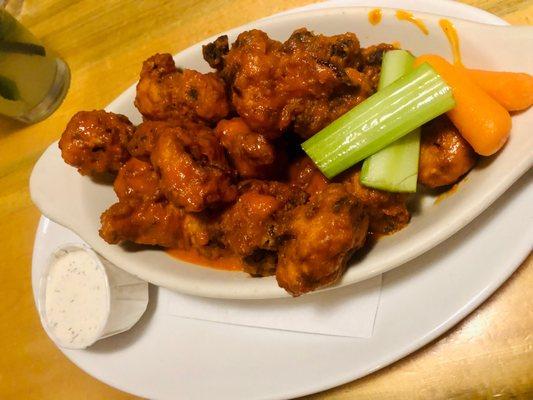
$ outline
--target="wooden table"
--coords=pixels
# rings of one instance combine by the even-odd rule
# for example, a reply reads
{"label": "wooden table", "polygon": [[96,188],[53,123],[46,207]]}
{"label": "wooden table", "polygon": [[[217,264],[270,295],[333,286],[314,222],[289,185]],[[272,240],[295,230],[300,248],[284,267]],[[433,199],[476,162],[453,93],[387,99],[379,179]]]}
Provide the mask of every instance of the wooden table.
{"label": "wooden table", "polygon": [[[33,165],[47,146],[58,138],[68,119],[76,110],[102,108],[136,80],[142,60],[158,51],[174,53],[208,36],[258,18],[311,2],[307,0],[179,0],[166,2],[123,0],[108,2],[92,0],[28,0],[23,4],[20,20],[69,63],[72,73],[71,88],[63,104],[55,114],[39,124],[27,126],[8,120],[0,120],[0,295],[0,399],[121,399],[133,397],[100,383],[76,367],[55,348],[42,330],[33,302],[30,280],[32,247],[39,214],[29,199],[28,178]],[[483,305],[458,326],[436,341],[394,365],[360,380],[311,397],[315,399],[333,398],[338,399],[374,398],[379,399],[464,399],[494,397],[533,398],[533,297],[531,291],[533,280],[533,257],[529,257],[507,283]],[[515,24],[533,24],[533,0],[466,0],[465,2],[490,11]]]}

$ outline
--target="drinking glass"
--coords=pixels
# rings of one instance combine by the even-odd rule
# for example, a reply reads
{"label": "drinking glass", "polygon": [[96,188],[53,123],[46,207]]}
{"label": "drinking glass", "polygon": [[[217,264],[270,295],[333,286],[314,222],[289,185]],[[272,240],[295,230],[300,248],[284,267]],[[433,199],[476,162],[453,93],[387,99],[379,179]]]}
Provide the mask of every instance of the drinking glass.
{"label": "drinking glass", "polygon": [[49,116],[59,105],[63,99],[69,86],[70,76],[68,67],[64,61],[50,53],[32,34],[4,9],[0,8],[0,114],[29,123],[37,122]]}

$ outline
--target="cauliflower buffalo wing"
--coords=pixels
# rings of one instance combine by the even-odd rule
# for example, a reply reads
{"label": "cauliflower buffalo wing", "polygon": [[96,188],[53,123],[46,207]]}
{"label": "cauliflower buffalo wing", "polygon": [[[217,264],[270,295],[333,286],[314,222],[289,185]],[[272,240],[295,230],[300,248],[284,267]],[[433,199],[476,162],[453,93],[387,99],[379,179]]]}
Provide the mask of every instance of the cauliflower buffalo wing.
{"label": "cauliflower buffalo wing", "polygon": [[180,246],[183,240],[183,225],[184,213],[182,209],[175,207],[166,201],[153,202],[149,201],[137,203],[122,202],[122,201],[113,205],[101,215],[101,223],[100,236],[107,242],[113,244],[117,244],[125,241],[129,241],[140,244],[153,245],[157,245],[165,247],[176,247]]}
{"label": "cauliflower buffalo wing", "polygon": [[160,131],[151,154],[151,161],[156,171],[160,176],[160,188],[167,198],[177,207],[183,207],[186,211],[199,212],[211,206],[215,206],[233,201],[236,196],[236,189],[232,181],[233,174],[227,163],[223,148],[209,128],[201,128],[194,131],[186,131],[178,126]]}
{"label": "cauliflower buffalo wing", "polygon": [[286,239],[279,252],[276,276],[279,285],[293,295],[297,296],[330,284],[338,280],[346,267],[346,263],[352,253],[364,245],[368,227],[368,217],[362,204],[340,184],[331,184],[315,196],[311,198],[309,202],[294,209],[287,221],[285,235]]}
{"label": "cauliflower buffalo wing", "polygon": [[369,73],[365,73],[365,57],[354,34],[350,33],[328,37],[314,34],[303,28],[294,32],[288,40],[284,43],[270,39],[265,32],[254,30],[241,33],[230,50],[227,43],[227,38],[222,37],[204,47],[204,56],[210,65],[218,69],[231,91],[231,101],[236,111],[252,129],[270,138],[276,137],[289,127],[304,139],[310,137],[335,119],[352,108],[375,91],[376,82],[375,75],[379,73],[380,58],[375,51],[372,60],[378,67]]}
{"label": "cauliflower buffalo wing", "polygon": [[114,188],[119,201],[102,214],[100,234],[108,243],[119,243],[125,241],[130,241],[141,244],[158,245],[166,247],[176,246],[182,239],[182,229],[184,212],[180,209],[175,207],[162,197],[159,187],[159,179],[151,164],[132,157],[119,171],[114,183]]}
{"label": "cauliflower buffalo wing", "polygon": [[203,74],[193,70],[182,70],[177,68],[170,54],[157,54],[144,61],[137,89],[135,104],[139,111],[145,118],[156,120],[186,119],[208,123],[215,123],[226,116],[229,111],[229,105],[226,96],[225,86],[221,79],[214,73]]}
{"label": "cauliflower buffalo wing", "polygon": [[463,176],[470,171],[476,163],[477,157],[475,152],[465,139],[461,136],[455,127],[446,116],[442,116],[431,121],[423,126],[421,139],[420,150],[419,171],[418,178],[419,182],[428,187],[433,188],[454,184]]}
{"label": "cauliflower buffalo wing", "polygon": [[130,155],[127,150],[126,146],[134,131],[134,127],[125,116],[106,112],[101,110],[82,111],[75,114],[68,123],[59,142],[62,156],[65,162],[77,168],[82,175],[96,175],[108,172],[116,173],[124,163],[129,159]]}
{"label": "cauliflower buffalo wing", "polygon": [[130,241],[141,244],[157,245],[165,247],[173,247],[185,249],[194,248],[207,253],[216,231],[215,225],[211,221],[208,215],[186,213],[183,208],[176,207],[165,198],[160,189],[158,176],[150,163],[132,157],[120,170],[114,182],[114,186],[119,202],[110,207],[102,216],[101,220],[102,226],[100,233],[103,238],[110,243],[119,243],[125,241]]}
{"label": "cauliflower buffalo wing", "polygon": [[215,130],[216,135],[227,152],[231,163],[241,178],[266,178],[274,175],[275,171],[278,167],[275,163],[276,159],[276,147],[271,143],[262,135],[251,130],[241,118],[235,118],[230,120],[223,120],[219,122]]}
{"label": "cauliflower buffalo wing", "polygon": [[277,261],[277,251],[281,235],[281,225],[287,216],[287,212],[299,205],[305,203],[307,196],[304,192],[296,187],[273,181],[250,180],[241,182],[239,189],[239,196],[236,202],[222,214],[220,226],[222,233],[222,240],[226,247],[243,258],[247,272],[254,276],[274,275]]}
{"label": "cauliflower buffalo wing", "polygon": [[152,201],[148,200],[135,202],[121,201],[113,205],[101,215],[100,236],[109,243],[116,244],[128,241],[133,243],[183,249],[192,249],[208,257],[215,258],[224,254],[224,250],[216,240],[218,232],[216,223],[211,220],[210,216],[199,213],[188,213],[164,199],[164,198]]}

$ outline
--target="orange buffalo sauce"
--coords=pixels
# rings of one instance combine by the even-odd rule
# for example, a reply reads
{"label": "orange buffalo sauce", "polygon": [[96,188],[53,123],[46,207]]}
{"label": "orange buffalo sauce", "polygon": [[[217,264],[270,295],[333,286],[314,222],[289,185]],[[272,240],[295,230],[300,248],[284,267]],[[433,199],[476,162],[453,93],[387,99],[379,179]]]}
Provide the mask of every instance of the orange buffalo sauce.
{"label": "orange buffalo sauce", "polygon": [[382,18],[382,12],[380,8],[375,8],[368,13],[368,19],[370,24],[372,25],[376,25],[380,23]]}
{"label": "orange buffalo sauce", "polygon": [[425,35],[429,35],[429,31],[425,24],[421,19],[414,17],[412,13],[402,10],[397,10],[396,14],[396,18],[401,21],[407,21],[413,24],[419,28]]}
{"label": "orange buffalo sauce", "polygon": [[[442,193],[438,195],[436,199],[434,200],[434,204],[438,204],[453,194],[456,193],[459,187],[459,183],[461,182],[458,182],[452,185],[449,189]],[[463,180],[463,181],[466,180],[466,176]]]}
{"label": "orange buffalo sauce", "polygon": [[235,255],[221,257],[217,259],[210,259],[200,254],[193,249],[186,250],[178,249],[167,249],[166,252],[171,256],[180,260],[191,263],[220,270],[237,271],[242,271],[244,267],[241,258]]}
{"label": "orange buffalo sauce", "polygon": [[463,66],[461,58],[459,40],[458,36],[457,31],[454,26],[449,20],[445,19],[439,20],[439,24],[441,28],[445,34],[450,44],[452,52],[454,63],[456,65]]}

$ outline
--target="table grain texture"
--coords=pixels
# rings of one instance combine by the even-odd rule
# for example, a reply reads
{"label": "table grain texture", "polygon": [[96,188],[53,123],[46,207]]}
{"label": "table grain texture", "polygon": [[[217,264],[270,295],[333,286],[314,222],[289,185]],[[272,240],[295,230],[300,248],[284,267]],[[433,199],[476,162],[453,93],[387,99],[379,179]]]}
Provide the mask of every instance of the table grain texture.
{"label": "table grain texture", "polygon": [[[259,18],[312,2],[308,0],[184,0],[168,1],[26,0],[18,18],[51,48],[67,61],[72,71],[71,87],[62,106],[44,122],[29,126],[5,119],[0,120],[0,399],[135,399],[94,379],[79,369],[57,350],[42,330],[34,305],[31,287],[31,258],[34,236],[40,215],[29,199],[28,180],[32,167],[46,147],[58,138],[71,115],[78,110],[102,108],[136,81],[142,60],[157,52],[175,53],[211,35]],[[364,378],[331,390],[307,397],[311,399],[461,399],[504,398],[533,399],[533,259],[532,255],[492,297],[457,326],[427,346],[393,365]],[[487,10],[514,24],[533,24],[533,0],[464,0],[465,3]]]}

